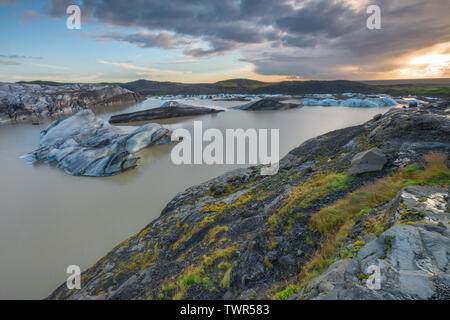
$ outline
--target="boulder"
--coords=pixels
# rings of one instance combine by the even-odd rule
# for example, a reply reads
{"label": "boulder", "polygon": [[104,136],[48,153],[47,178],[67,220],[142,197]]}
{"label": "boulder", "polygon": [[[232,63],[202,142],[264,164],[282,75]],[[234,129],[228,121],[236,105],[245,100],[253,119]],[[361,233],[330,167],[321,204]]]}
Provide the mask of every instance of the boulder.
{"label": "boulder", "polygon": [[376,148],[371,149],[360,153],[354,156],[351,162],[351,166],[348,173],[350,175],[356,175],[368,172],[378,171],[381,170],[387,161],[386,157],[380,149]]}
{"label": "boulder", "polygon": [[144,148],[171,142],[171,131],[157,124],[152,123],[139,127],[116,127],[96,117],[91,110],[83,110],[74,115],[53,122],[47,129],[41,132],[39,149],[20,157],[28,160],[30,164],[42,161],[49,163],[54,162],[67,173],[71,175],[100,177],[116,175],[128,169],[136,167],[138,158],[133,155]]}

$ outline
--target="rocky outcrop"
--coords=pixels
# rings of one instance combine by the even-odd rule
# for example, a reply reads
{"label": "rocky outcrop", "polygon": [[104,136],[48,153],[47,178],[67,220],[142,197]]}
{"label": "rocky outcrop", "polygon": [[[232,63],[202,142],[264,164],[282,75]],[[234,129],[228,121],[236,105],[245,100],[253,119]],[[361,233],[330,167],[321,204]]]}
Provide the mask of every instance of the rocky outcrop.
{"label": "rocky outcrop", "polygon": [[92,108],[99,105],[118,103],[138,102],[146,99],[138,94],[118,86],[109,86],[93,84],[75,84],[56,86],[28,84],[0,83],[0,123],[19,122],[38,122],[42,119],[56,119],[66,115],[70,115],[80,110]]}
{"label": "rocky outcrop", "polygon": [[385,156],[381,150],[377,148],[372,148],[372,149],[359,153],[353,158],[351,162],[351,166],[348,173],[350,175],[356,175],[364,173],[378,171],[382,169],[385,164],[386,164],[387,160]]}
{"label": "rocky outcrop", "polygon": [[160,119],[192,116],[217,113],[225,111],[223,110],[210,108],[200,107],[196,107],[184,104],[181,104],[175,101],[170,101],[165,103],[160,107],[131,113],[121,114],[112,116],[109,121],[111,123],[122,123],[153,120]]}
{"label": "rocky outcrop", "polygon": [[362,245],[355,257],[338,260],[325,272],[306,286],[302,294],[296,298],[317,299],[345,299],[349,300],[384,299],[450,299],[450,272],[449,268],[450,246],[450,215],[448,205],[448,189],[421,187],[406,187],[387,205],[383,209],[388,215],[392,227],[370,242],[358,241]]}
{"label": "rocky outcrop", "polygon": [[100,119],[96,118],[91,110],[83,110],[74,115],[53,122],[47,129],[41,132],[39,149],[23,156],[31,164],[41,161],[50,163],[54,162],[67,173],[71,175],[100,177],[116,175],[128,169],[136,167],[138,158],[133,155],[144,148],[171,142],[171,131],[157,124],[148,124],[141,127],[115,127]]}
{"label": "rocky outcrop", "polygon": [[[68,290],[64,282],[48,299],[265,299],[275,297],[286,288],[286,283],[295,283],[303,269],[320,249],[325,235],[312,228],[311,221],[320,210],[330,207],[350,195],[380,179],[389,179],[391,174],[405,170],[422,170],[422,158],[431,151],[450,153],[450,124],[448,120],[448,104],[409,109],[393,109],[364,124],[331,132],[307,141],[293,150],[280,161],[278,173],[272,176],[260,176],[260,167],[237,170],[185,190],[168,203],[158,219],[151,222],[137,234],[121,243],[94,265],[83,273],[80,290]],[[448,246],[443,239],[445,232],[440,225],[431,222],[427,225],[414,222],[393,226],[411,239],[432,235],[425,248],[432,251],[423,252],[421,248],[401,251],[407,241],[397,237],[392,244],[399,259],[402,252],[425,254],[424,258],[409,256],[400,261],[431,267],[438,282],[444,283],[445,260],[444,245]],[[347,172],[355,155],[375,146],[385,154],[387,162],[381,171],[350,177]],[[381,238],[375,244],[361,251],[361,256],[374,252],[381,259],[379,252],[385,240]],[[442,193],[441,189],[432,189],[427,195],[426,205],[431,204]],[[408,297],[433,297],[434,293],[423,295],[411,286]],[[367,215],[366,220],[375,219],[367,214],[377,208],[362,208],[356,215]],[[442,287],[427,280],[416,289]],[[380,223],[382,231],[399,233],[393,229]],[[359,237],[358,227],[365,224],[358,221],[352,231]],[[408,213],[406,222],[413,222],[416,215]],[[299,289],[281,297],[285,298],[301,293]],[[442,180],[430,180],[428,184],[443,184]],[[387,252],[385,261],[395,258]],[[368,244],[376,238],[363,238]],[[384,282],[401,283],[393,278]],[[431,249],[434,239],[438,247]],[[394,273],[383,273],[388,278]],[[333,214],[337,221],[341,215]],[[404,200],[406,207],[413,208]]]}
{"label": "rocky outcrop", "polygon": [[265,98],[263,99],[258,101],[235,107],[232,109],[241,110],[252,111],[275,110],[283,110],[295,108],[296,108],[302,105],[299,104],[283,102],[279,99],[269,98]]}

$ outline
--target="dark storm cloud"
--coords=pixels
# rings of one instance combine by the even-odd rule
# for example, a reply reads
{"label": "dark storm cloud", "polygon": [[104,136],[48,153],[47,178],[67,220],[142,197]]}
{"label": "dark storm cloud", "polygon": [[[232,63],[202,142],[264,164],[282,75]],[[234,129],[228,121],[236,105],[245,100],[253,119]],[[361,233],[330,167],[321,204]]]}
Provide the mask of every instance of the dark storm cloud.
{"label": "dark storm cloud", "polygon": [[[200,38],[210,44],[210,48],[191,48],[187,51],[200,55],[203,51],[205,55],[218,54],[234,49],[240,44],[259,43],[277,39],[280,30],[266,28],[275,24],[274,17],[281,16],[292,10],[288,0],[271,1],[267,0],[232,0],[228,1],[218,0],[193,0],[189,1],[183,0],[131,0],[127,1],[117,0],[85,0],[81,4],[83,14],[88,14],[96,18],[101,22],[117,26],[145,28],[150,31],[155,30],[166,30],[178,35]],[[49,14],[53,16],[64,16],[68,2],[63,0],[59,1],[55,0]],[[149,47],[154,45],[153,39],[149,39]],[[130,42],[135,42],[135,36],[130,36]]]}
{"label": "dark storm cloud", "polygon": [[[450,6],[448,0],[379,0],[375,1],[333,0],[126,0],[80,0],[83,14],[109,25],[143,29],[147,31],[110,38],[132,43],[142,47],[183,48],[186,55],[197,57],[225,54],[233,50],[240,50],[246,61],[253,63],[261,74],[278,74],[312,76],[334,75],[330,69],[348,65],[370,66],[384,70],[397,67],[392,59],[412,50],[421,49],[440,42],[450,41]],[[383,30],[370,30],[366,28],[367,6],[375,3],[381,7]],[[64,16],[66,7],[71,1],[54,1],[49,13],[53,16]],[[366,5],[354,6],[353,3]]]}
{"label": "dark storm cloud", "polygon": [[96,35],[98,34],[86,35],[84,36],[90,36],[100,41],[113,40],[117,40],[131,43],[143,48],[150,48],[157,47],[169,50],[172,49],[189,44],[190,41],[178,35],[174,35],[169,32],[163,31],[158,33],[154,32],[142,31],[139,32],[128,34],[113,33]]}
{"label": "dark storm cloud", "polygon": [[350,5],[342,2],[324,1],[311,1],[307,6],[291,12],[290,14],[276,20],[277,26],[283,30],[296,35],[324,35],[331,38],[337,37],[353,31],[361,26],[365,24],[365,17],[352,9]]}
{"label": "dark storm cloud", "polygon": [[78,4],[78,2],[70,0],[52,0],[51,8],[50,9],[49,14],[54,17],[59,17],[65,15],[67,7],[73,4]]}
{"label": "dark storm cloud", "polygon": [[[397,58],[412,52],[450,41],[450,6],[447,0],[414,0],[410,1],[378,0],[381,9],[382,25],[382,30],[370,30],[366,28],[365,20],[368,16],[365,11],[365,7],[358,12],[351,9],[345,13],[341,11],[341,17],[346,16],[349,21],[341,26],[338,33],[335,37],[326,26],[321,33],[318,28],[311,26],[304,27],[305,32],[314,33],[317,41],[315,51],[301,50],[300,46],[294,43],[290,46],[298,49],[273,50],[267,49],[259,52],[243,49],[246,61],[254,64],[258,73],[267,75],[280,74],[289,75],[293,74],[311,78],[349,78],[349,72],[343,67],[354,66],[357,71],[353,77],[357,79],[370,78],[376,73],[391,72],[405,67],[408,62]],[[299,25],[289,24],[294,36],[303,40],[304,36],[295,30]],[[330,25],[335,21],[331,20]]]}

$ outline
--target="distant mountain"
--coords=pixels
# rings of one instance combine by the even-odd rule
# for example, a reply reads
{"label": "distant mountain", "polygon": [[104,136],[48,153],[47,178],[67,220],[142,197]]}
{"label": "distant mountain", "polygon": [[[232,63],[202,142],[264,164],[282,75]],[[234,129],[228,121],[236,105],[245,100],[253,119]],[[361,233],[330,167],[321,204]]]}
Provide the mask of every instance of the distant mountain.
{"label": "distant mountain", "polygon": [[73,83],[63,83],[59,82],[49,81],[35,80],[37,81],[20,81],[16,83],[21,84],[33,84],[40,85],[57,86],[61,86],[71,84]]}
{"label": "distant mountain", "polygon": [[[210,95],[223,93],[226,94],[280,94],[291,95],[314,94],[336,94],[349,92],[354,93],[362,93],[366,94],[375,93],[384,93],[394,95],[401,95],[444,96],[448,97],[450,94],[450,79],[408,80],[398,80],[366,81],[362,82],[342,80],[326,81],[288,81],[271,83],[247,79],[231,79],[212,83],[198,83],[194,84],[175,82],[162,82],[147,80],[141,80],[125,83],[101,83],[99,84],[118,86],[125,88],[143,95]],[[55,82],[37,80],[29,82],[22,81],[18,83],[39,84],[43,84],[57,86],[67,84]]]}
{"label": "distant mountain", "polygon": [[230,94],[291,94],[324,93],[340,93],[349,92],[370,93],[375,91],[368,85],[357,82],[340,80],[336,81],[288,81],[276,83],[268,83],[259,81],[244,79],[232,79],[209,84],[188,84],[169,82],[160,82],[144,80],[140,80],[128,83],[122,85],[123,87],[136,92],[147,95],[167,95],[190,94],[217,94],[221,93]]}
{"label": "distant mountain", "polygon": [[450,78],[433,78],[429,79],[408,79],[386,80],[377,80],[359,81],[365,84],[372,85],[381,85],[385,86],[392,85],[405,85],[412,86],[410,85],[430,86],[449,87],[450,85]]}
{"label": "distant mountain", "polygon": [[229,79],[231,80],[227,80],[216,82],[215,85],[222,87],[243,88],[248,88],[253,89],[268,86],[272,85],[271,84],[255,80],[245,79]]}

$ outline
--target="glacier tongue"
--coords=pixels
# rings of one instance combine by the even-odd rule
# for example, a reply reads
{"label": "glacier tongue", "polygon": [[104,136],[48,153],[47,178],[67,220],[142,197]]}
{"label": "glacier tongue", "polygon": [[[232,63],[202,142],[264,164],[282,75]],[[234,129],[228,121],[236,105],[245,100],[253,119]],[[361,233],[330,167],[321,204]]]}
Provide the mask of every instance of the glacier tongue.
{"label": "glacier tongue", "polygon": [[71,116],[53,122],[48,128],[41,132],[39,148],[21,157],[28,160],[30,164],[41,161],[49,163],[56,162],[58,167],[64,169],[66,173],[72,175],[101,177],[114,175],[136,166],[138,158],[133,155],[138,151],[148,147],[171,142],[171,131],[155,123],[151,123],[137,128],[129,127],[118,127],[111,125],[107,122],[97,118],[91,110],[83,110]]}

